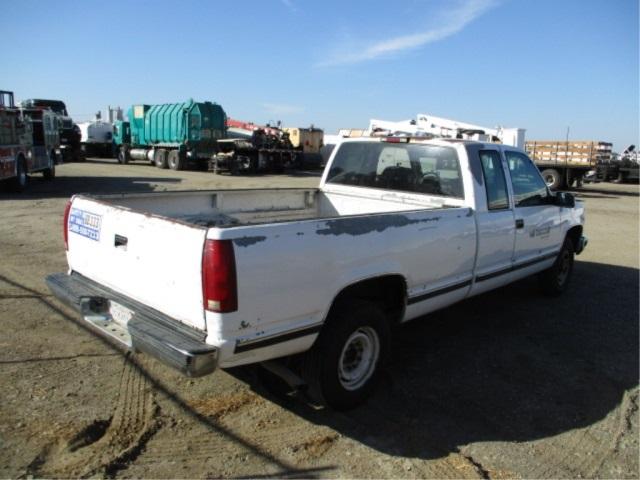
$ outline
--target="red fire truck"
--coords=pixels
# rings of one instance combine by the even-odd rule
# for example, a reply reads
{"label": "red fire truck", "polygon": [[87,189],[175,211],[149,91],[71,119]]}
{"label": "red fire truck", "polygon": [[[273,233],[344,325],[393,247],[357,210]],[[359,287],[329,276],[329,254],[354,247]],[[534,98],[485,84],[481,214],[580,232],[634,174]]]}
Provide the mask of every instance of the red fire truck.
{"label": "red fire truck", "polygon": [[55,165],[60,144],[58,120],[55,114],[49,110],[16,108],[14,101],[13,93],[8,91],[0,91],[0,181],[6,181],[14,191],[21,191],[26,187],[29,174],[41,172],[46,180],[55,178]]}

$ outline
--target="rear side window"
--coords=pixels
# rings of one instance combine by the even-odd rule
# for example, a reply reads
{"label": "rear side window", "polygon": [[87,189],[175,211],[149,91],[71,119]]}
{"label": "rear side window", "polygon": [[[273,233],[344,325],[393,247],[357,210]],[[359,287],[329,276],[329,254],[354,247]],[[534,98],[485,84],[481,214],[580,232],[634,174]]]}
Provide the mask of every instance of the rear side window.
{"label": "rear side window", "polygon": [[507,186],[504,172],[499,152],[494,150],[483,150],[479,152],[485,182],[488,210],[500,210],[509,208]]}
{"label": "rear side window", "polygon": [[382,142],[346,142],[339,147],[327,178],[328,183],[428,194],[456,198],[463,198],[464,194],[458,156],[454,148],[431,145],[413,144],[394,144]]}
{"label": "rear side window", "polygon": [[516,207],[521,207],[542,205],[546,203],[548,195],[547,187],[538,170],[529,157],[518,152],[506,151],[505,154],[509,168],[514,194]]}

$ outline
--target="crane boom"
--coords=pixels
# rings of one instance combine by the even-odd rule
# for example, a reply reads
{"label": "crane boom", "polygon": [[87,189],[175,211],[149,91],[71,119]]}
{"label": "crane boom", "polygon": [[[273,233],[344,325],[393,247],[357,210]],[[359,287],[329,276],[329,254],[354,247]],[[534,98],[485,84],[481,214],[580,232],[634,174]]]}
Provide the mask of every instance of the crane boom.
{"label": "crane boom", "polygon": [[418,114],[415,119],[396,122],[375,119],[371,119],[368,129],[365,131],[365,135],[373,136],[384,135],[415,136],[430,137],[455,138],[507,144],[523,149],[525,145],[525,129],[519,128],[508,128],[500,127],[490,128],[450,119],[423,114]]}

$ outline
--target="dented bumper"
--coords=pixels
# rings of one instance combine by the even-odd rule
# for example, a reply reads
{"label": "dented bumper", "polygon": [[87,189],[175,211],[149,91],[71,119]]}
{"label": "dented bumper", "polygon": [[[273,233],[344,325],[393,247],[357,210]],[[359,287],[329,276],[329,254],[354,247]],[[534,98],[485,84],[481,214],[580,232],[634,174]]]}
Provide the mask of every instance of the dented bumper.
{"label": "dented bumper", "polygon": [[59,273],[47,276],[46,281],[49,288],[56,297],[79,312],[82,317],[92,329],[122,347],[136,351],[142,351],[192,377],[201,376],[215,371],[218,360],[218,349],[205,342],[206,334],[183,324],[159,312],[88,279],[77,273]]}

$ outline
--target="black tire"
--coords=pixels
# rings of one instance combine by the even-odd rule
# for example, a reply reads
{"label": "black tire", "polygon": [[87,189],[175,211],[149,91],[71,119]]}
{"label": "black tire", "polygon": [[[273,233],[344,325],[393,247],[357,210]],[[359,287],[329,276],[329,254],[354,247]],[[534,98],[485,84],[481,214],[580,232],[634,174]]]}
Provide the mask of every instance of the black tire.
{"label": "black tire", "polygon": [[312,395],[336,410],[346,410],[354,408],[363,403],[373,391],[379,378],[381,368],[388,359],[390,347],[390,329],[386,318],[381,309],[371,302],[355,300],[334,308],[313,347],[304,356],[302,373],[309,386]]}
{"label": "black tire", "polygon": [[542,175],[548,187],[553,190],[556,190],[562,187],[563,180],[559,171],[555,169],[546,169],[542,171]]}
{"label": "black tire", "polygon": [[166,169],[168,167],[167,156],[167,151],[164,149],[156,149],[153,156],[154,160],[155,166],[162,169]]}
{"label": "black tire", "polygon": [[250,163],[249,174],[254,175],[258,174],[259,172],[259,153],[255,153],[250,155]]}
{"label": "black tire", "polygon": [[170,150],[168,154],[168,165],[170,169],[178,171],[179,170],[183,170],[185,167],[185,161],[184,154],[181,154],[179,150]]}
{"label": "black tire", "polygon": [[548,269],[540,273],[538,277],[541,290],[545,294],[549,296],[558,296],[563,293],[567,289],[571,279],[574,261],[574,245],[570,238],[565,238],[564,243],[553,265]]}
{"label": "black tire", "polygon": [[625,171],[621,171],[617,179],[617,183],[626,183],[628,179],[628,173]]}
{"label": "black tire", "polygon": [[127,148],[123,146],[118,151],[117,159],[119,164],[128,164],[130,159],[129,152]]}
{"label": "black tire", "polygon": [[44,170],[43,173],[43,178],[46,180],[53,180],[55,177],[55,173],[56,173],[55,169],[56,161],[56,155],[54,151],[53,150],[50,154],[50,167]]}
{"label": "black tire", "polygon": [[237,155],[236,153],[228,158],[228,167],[230,175],[238,175],[239,173],[239,167]]}
{"label": "black tire", "polygon": [[24,191],[27,186],[28,182],[27,168],[25,160],[23,156],[19,155],[17,158],[16,173],[16,177],[12,179],[11,186],[11,190],[16,192],[20,192]]}

